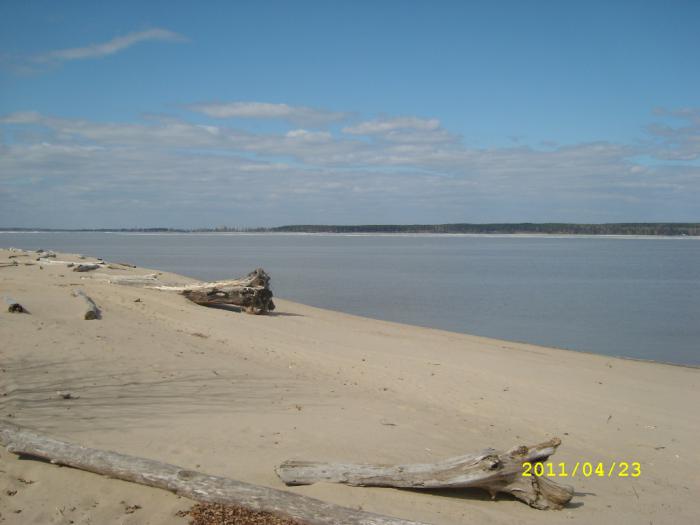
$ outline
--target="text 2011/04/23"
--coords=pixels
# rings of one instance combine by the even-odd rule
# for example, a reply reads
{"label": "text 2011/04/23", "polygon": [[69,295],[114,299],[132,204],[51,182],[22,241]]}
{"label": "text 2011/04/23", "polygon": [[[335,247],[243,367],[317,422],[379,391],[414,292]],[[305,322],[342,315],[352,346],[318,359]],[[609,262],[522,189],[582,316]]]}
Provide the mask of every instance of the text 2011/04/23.
{"label": "text 2011/04/23", "polygon": [[630,477],[635,478],[641,476],[641,464],[638,462],[617,462],[613,461],[608,465],[602,462],[577,462],[572,465],[562,462],[557,464],[551,463],[539,463],[525,462],[522,464],[523,470],[522,475],[526,477],[534,476],[541,477],[573,477],[580,474],[586,477]]}

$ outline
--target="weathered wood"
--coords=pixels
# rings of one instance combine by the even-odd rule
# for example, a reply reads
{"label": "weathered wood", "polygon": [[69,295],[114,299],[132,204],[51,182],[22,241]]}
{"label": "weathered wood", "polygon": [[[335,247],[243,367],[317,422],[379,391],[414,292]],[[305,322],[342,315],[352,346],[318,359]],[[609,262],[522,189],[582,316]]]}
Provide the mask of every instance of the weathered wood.
{"label": "weathered wood", "polygon": [[0,267],[7,267],[18,266],[18,264],[16,261],[13,261],[9,262],[2,262],[0,263]]}
{"label": "weathered wood", "polygon": [[136,268],[137,266],[130,263],[122,262],[115,262],[111,264],[113,264],[130,268]]}
{"label": "weathered wood", "polygon": [[75,272],[86,272],[95,270],[102,267],[102,264],[94,263],[81,263],[74,267],[73,270]]}
{"label": "weathered wood", "polygon": [[210,282],[196,283],[185,285],[176,285],[170,286],[166,285],[153,287],[154,289],[166,291],[177,291],[181,292],[190,291],[205,291],[212,288],[245,287],[268,287],[270,282],[270,277],[262,268],[258,268],[244,277],[238,279]]}
{"label": "weathered wood", "polygon": [[117,284],[127,286],[145,286],[151,288],[156,288],[153,286],[148,286],[159,282],[158,279],[157,274],[133,275],[115,275],[100,273],[92,274],[91,277],[82,277],[85,278],[97,278],[106,281],[111,284]]}
{"label": "weathered wood", "polygon": [[28,313],[28,311],[17,301],[8,296],[4,296],[4,301],[8,306],[8,312],[13,313]]}
{"label": "weathered wood", "polygon": [[84,315],[84,320],[93,320],[100,319],[101,313],[94,301],[81,290],[73,290],[73,296],[78,297],[83,299],[87,307],[87,309]]}
{"label": "weathered wood", "polygon": [[523,476],[523,462],[542,462],[555,452],[561,441],[556,437],[549,441],[533,446],[518,446],[506,452],[498,452],[492,449],[487,449],[479,453],[461,456],[430,464],[381,465],[365,464],[341,464],[299,461],[286,461],[275,470],[286,485],[304,485],[322,481],[357,486],[375,486],[421,489],[460,488],[480,488],[488,491],[493,498],[499,493],[508,493],[538,509],[560,509],[572,499],[573,487],[559,485],[545,477]]}
{"label": "weathered wood", "polygon": [[5,421],[0,421],[0,442],[12,453],[36,457],[48,460],[55,464],[63,465],[123,480],[163,489],[200,502],[240,506],[251,510],[267,512],[282,517],[294,519],[306,525],[422,525],[417,522],[390,517],[342,507],[315,499],[292,493],[246,483],[222,477],[209,475],[174,465],[139,457],[85,447],[53,438],[45,434],[24,429]]}
{"label": "weathered wood", "polygon": [[272,300],[273,296],[272,292],[269,288],[270,277],[263,269],[258,268],[243,278],[233,280],[193,284],[180,286],[155,286],[151,288],[167,291],[177,291],[195,303],[206,306],[219,305],[231,305],[238,306],[248,313],[261,314],[274,310],[275,306]]}
{"label": "weathered wood", "polygon": [[269,289],[262,287],[217,287],[206,290],[186,291],[180,292],[190,300],[198,304],[206,306],[219,305],[232,305],[240,307],[247,313],[258,314],[263,314],[275,309],[275,306],[272,300],[272,293]]}
{"label": "weathered wood", "polygon": [[59,260],[39,258],[36,260],[42,264],[49,265],[62,265],[68,267],[74,267],[77,263],[70,261]]}

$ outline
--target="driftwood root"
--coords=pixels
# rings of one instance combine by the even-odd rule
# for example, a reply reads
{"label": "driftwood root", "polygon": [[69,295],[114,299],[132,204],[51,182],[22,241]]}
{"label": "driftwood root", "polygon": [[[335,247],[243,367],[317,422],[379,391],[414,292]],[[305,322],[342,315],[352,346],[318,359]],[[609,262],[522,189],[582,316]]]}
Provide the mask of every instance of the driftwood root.
{"label": "driftwood root", "polygon": [[272,292],[269,287],[270,277],[262,268],[258,268],[242,279],[196,284],[178,287],[164,286],[155,287],[158,289],[178,291],[190,300],[198,304],[206,306],[221,305],[233,305],[242,308],[245,312],[255,314],[264,314],[275,309]]}
{"label": "driftwood root", "polygon": [[29,313],[19,302],[10,297],[6,296],[5,295],[4,300],[8,307],[8,312],[13,313]]}

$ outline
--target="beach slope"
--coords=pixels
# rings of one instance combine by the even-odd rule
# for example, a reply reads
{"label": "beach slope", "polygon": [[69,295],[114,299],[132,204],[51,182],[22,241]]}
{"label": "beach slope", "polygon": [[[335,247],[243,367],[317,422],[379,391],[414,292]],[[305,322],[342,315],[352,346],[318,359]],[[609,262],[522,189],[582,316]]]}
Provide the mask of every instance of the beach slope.
{"label": "beach slope", "polygon": [[[700,513],[700,451],[696,445],[700,428],[700,369],[618,359],[366,319],[276,299],[277,310],[269,316],[256,316],[198,306],[175,293],[108,283],[108,276],[142,275],[158,271],[123,266],[78,274],[62,264],[41,264],[31,257],[0,249],[0,262],[17,261],[17,266],[0,266],[0,292],[19,301],[30,314],[0,312],[0,418],[82,444],[164,461],[200,471],[300,493],[345,506],[436,524],[548,524],[574,522],[585,524],[693,523]],[[544,441],[557,435],[563,442],[552,461],[570,471],[576,463],[639,462],[640,477],[577,476],[556,481],[573,485],[576,492],[571,504],[562,511],[539,511],[504,495],[493,501],[482,491],[418,492],[324,484],[285,488],[273,468],[288,458],[326,461],[396,463],[429,462],[491,447],[502,449]],[[0,523],[86,523],[167,524],[188,522],[175,514],[193,503],[169,493],[15,456],[0,448]],[[101,320],[84,321],[84,303],[71,292],[83,289],[103,311]],[[185,277],[163,273],[158,276],[163,282],[189,282]],[[57,254],[59,260],[91,262],[76,255]]]}

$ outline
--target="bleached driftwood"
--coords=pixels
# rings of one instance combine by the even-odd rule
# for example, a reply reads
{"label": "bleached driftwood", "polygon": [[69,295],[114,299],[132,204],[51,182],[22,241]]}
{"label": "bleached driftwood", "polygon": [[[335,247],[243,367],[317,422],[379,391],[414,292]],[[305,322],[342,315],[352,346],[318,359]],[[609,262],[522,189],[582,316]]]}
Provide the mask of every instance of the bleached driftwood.
{"label": "bleached driftwood", "polygon": [[[65,266],[69,268],[76,268],[82,266],[91,267],[91,269],[102,268],[106,265],[102,262],[87,263],[83,263],[71,261],[51,259],[40,258],[36,260],[42,264],[49,265],[61,265]],[[76,271],[86,271],[84,270],[73,270]]]}
{"label": "bleached driftwood", "polygon": [[102,264],[94,263],[81,263],[74,267],[73,270],[75,272],[86,272],[95,270],[102,267]]}
{"label": "bleached driftwood", "polygon": [[115,263],[110,263],[112,264],[124,267],[132,268],[136,268],[137,266],[130,263],[122,262],[113,262]]}
{"label": "bleached driftwood", "polygon": [[94,301],[81,290],[74,290],[72,296],[82,298],[86,305],[87,309],[84,315],[84,320],[91,320],[100,319],[101,313]]}
{"label": "bleached driftwood", "polygon": [[206,306],[217,305],[233,305],[241,307],[248,313],[261,314],[274,310],[275,306],[272,300],[273,295],[269,287],[270,277],[263,269],[258,268],[243,278],[232,280],[192,284],[179,286],[170,286],[164,285],[154,286],[150,288],[166,291],[177,291],[195,303]]}
{"label": "bleached driftwood", "polygon": [[45,434],[28,430],[0,420],[0,442],[12,453],[42,458],[56,464],[68,466],[118,479],[164,489],[200,502],[240,506],[251,510],[267,512],[282,517],[294,519],[306,525],[422,525],[417,522],[390,517],[342,507],[304,496],[189,470],[182,467],[148,459],[107,451],[89,448],[53,438]]}
{"label": "bleached driftwood", "polygon": [[0,263],[0,267],[7,267],[18,266],[18,264],[16,261],[13,261],[9,262],[4,262]]}
{"label": "bleached driftwood", "polygon": [[212,288],[245,287],[269,286],[270,281],[270,277],[261,267],[242,278],[230,280],[198,283],[185,285],[161,286],[153,286],[154,289],[166,291],[177,291],[182,292],[205,291]]}
{"label": "bleached driftwood", "polygon": [[4,301],[8,306],[8,312],[13,313],[28,313],[26,309],[17,301],[10,297],[4,295]]}
{"label": "bleached driftwood", "polygon": [[506,452],[498,452],[492,449],[487,449],[479,453],[461,456],[430,464],[383,465],[361,464],[340,464],[287,460],[275,470],[286,485],[304,485],[322,481],[358,486],[374,486],[421,489],[464,488],[480,488],[489,492],[493,499],[497,493],[508,493],[538,509],[560,509],[572,499],[573,487],[559,485],[545,477],[523,476],[523,462],[542,462],[555,452],[561,442],[558,438],[533,446],[518,446]]}
{"label": "bleached driftwood", "polygon": [[155,286],[149,286],[159,283],[158,278],[158,274],[130,275],[114,275],[103,273],[95,273],[88,277],[82,277],[83,279],[100,280],[105,281],[111,284],[116,284],[128,286],[143,286],[152,288]]}

